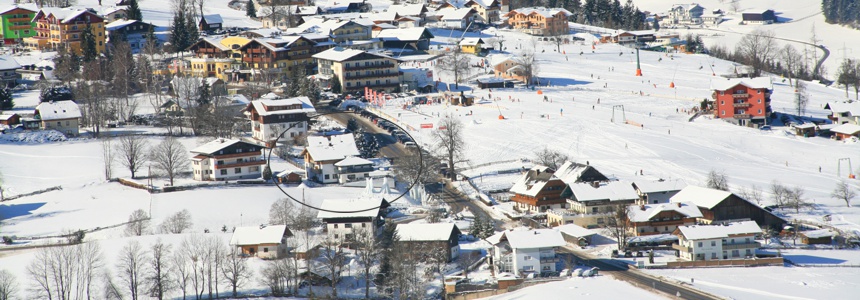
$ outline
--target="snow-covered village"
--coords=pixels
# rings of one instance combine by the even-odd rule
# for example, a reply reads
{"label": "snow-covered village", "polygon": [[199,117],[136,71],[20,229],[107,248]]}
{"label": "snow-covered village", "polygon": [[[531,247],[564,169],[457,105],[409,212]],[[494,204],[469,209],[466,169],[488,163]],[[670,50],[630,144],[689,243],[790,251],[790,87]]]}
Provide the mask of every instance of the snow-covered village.
{"label": "snow-covered village", "polygon": [[860,10],[854,0],[564,0],[0,0],[0,300],[25,299],[635,299],[855,299],[860,291],[860,97]]}

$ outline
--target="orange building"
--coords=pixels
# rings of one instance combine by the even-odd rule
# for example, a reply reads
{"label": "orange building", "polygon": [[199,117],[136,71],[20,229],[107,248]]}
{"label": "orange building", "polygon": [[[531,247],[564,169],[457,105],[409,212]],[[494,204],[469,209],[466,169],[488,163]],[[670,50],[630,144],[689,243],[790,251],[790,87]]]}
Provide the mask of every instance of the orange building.
{"label": "orange building", "polygon": [[772,89],[772,83],[769,78],[763,77],[754,78],[719,80],[712,82],[711,87],[713,91],[714,107],[714,116],[742,126],[747,126],[753,123],[763,123],[771,111],[770,105],[771,101],[770,97]]}
{"label": "orange building", "polygon": [[46,50],[53,51],[58,49],[62,45],[79,55],[82,54],[81,45],[84,30],[88,25],[95,38],[96,49],[99,54],[105,51],[106,43],[105,22],[103,18],[92,12],[83,9],[53,8],[42,8],[35,16],[32,21],[36,23],[35,29],[37,33],[35,36],[25,38],[24,43],[28,48],[36,50]]}
{"label": "orange building", "polygon": [[532,35],[547,36],[551,36],[569,33],[568,17],[572,15],[567,9],[560,8],[531,7],[512,10],[504,15],[508,18],[506,22],[514,29]]}

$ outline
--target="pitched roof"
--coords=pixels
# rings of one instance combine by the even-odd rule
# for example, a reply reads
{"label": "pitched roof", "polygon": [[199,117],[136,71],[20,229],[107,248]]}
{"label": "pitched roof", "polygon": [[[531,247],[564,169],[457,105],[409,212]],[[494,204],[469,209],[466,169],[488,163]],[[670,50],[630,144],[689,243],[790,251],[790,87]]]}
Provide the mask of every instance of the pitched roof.
{"label": "pitched roof", "polygon": [[382,206],[384,200],[378,199],[324,199],[319,207],[317,218],[322,219],[353,218],[369,217],[370,218],[377,217],[380,212],[380,206]]}
{"label": "pitched roof", "polygon": [[733,78],[729,78],[726,80],[716,80],[711,82],[711,90],[725,91],[730,89],[740,84],[745,86],[749,88],[758,89],[766,89],[773,90],[772,80],[768,77],[758,77],[756,78],[745,78],[739,79]]}
{"label": "pitched roof", "polygon": [[219,24],[223,23],[223,20],[220,14],[210,14],[208,15],[203,15],[203,20],[205,20],[207,24]]}
{"label": "pitched roof", "polygon": [[67,23],[82,14],[88,13],[96,16],[98,16],[84,9],[76,8],[66,8],[50,7],[46,7],[41,9],[41,11],[45,16],[52,15],[63,23]]}
{"label": "pitched roof", "polygon": [[4,55],[0,56],[0,70],[13,70],[21,68],[21,65],[12,57],[7,55]]}
{"label": "pitched roof", "polygon": [[684,188],[687,184],[680,180],[665,180],[661,181],[638,181],[633,183],[638,190],[643,194],[659,192],[679,191]]}
{"label": "pitched roof", "polygon": [[800,234],[807,237],[808,238],[816,238],[833,237],[838,235],[837,233],[829,229],[819,229],[821,230],[816,230],[800,232],[798,233]]}
{"label": "pitched roof", "polygon": [[326,136],[309,136],[307,139],[308,144],[306,150],[313,160],[318,161],[341,160],[350,156],[359,156],[360,154],[356,146],[354,138],[352,134],[340,134],[342,135]]}
{"label": "pitched roof", "polygon": [[575,224],[567,224],[555,227],[555,229],[565,234],[575,237],[580,238],[590,236],[596,234],[595,232],[589,229],[584,228]]}
{"label": "pitched roof", "polygon": [[847,123],[846,124],[842,124],[833,128],[830,129],[831,132],[833,132],[851,135],[857,134],[860,130],[860,125],[859,125]]}
{"label": "pitched roof", "polygon": [[112,22],[105,25],[105,29],[109,31],[120,29],[136,22],[141,22],[133,19],[129,20],[124,20],[120,19],[122,20],[117,20]]}
{"label": "pitched roof", "polygon": [[736,222],[723,225],[701,225],[679,226],[678,229],[685,238],[689,240],[712,239],[726,238],[732,235],[757,234],[762,232],[761,228],[753,221],[743,221],[741,222]]}
{"label": "pitched roof", "polygon": [[280,244],[284,235],[289,235],[286,225],[261,225],[259,226],[237,227],[233,233],[230,241],[230,245],[236,245],[234,246],[245,245],[274,244]]}
{"label": "pitched roof", "polygon": [[352,49],[347,49],[336,47],[313,55],[313,58],[321,59],[325,60],[338,61],[338,62],[347,60],[353,57],[366,52],[362,50]]}
{"label": "pitched roof", "polygon": [[38,7],[35,6],[35,4],[27,3],[25,4],[14,4],[5,8],[6,9],[0,10],[0,14],[4,14],[13,10],[18,9],[27,10],[35,13],[37,11]]}
{"label": "pitched roof", "polygon": [[[284,114],[307,113],[312,113],[316,111],[308,97],[304,96],[289,98],[281,99],[263,99],[251,101],[251,106],[256,110],[259,115],[264,116]],[[301,104],[301,108],[297,109],[269,110],[269,107],[294,105],[297,104]]]}
{"label": "pitched roof", "polygon": [[367,165],[371,165],[374,163],[373,162],[363,158],[351,156],[344,159],[334,164],[338,167],[346,166]]}
{"label": "pitched roof", "polygon": [[851,116],[860,116],[860,101],[855,101],[850,103],[844,102],[828,102],[824,108],[830,110],[835,113],[850,113]]}
{"label": "pitched roof", "polygon": [[730,197],[732,194],[731,192],[696,186],[688,186],[669,199],[672,202],[691,202],[700,207],[711,209],[724,200]]}
{"label": "pitched roof", "polygon": [[387,10],[389,12],[395,12],[400,15],[404,15],[417,16],[426,11],[426,7],[423,3],[421,4],[408,4],[394,5],[390,5]]}
{"label": "pitched roof", "polygon": [[447,241],[451,235],[452,231],[460,232],[455,223],[444,223],[428,224],[398,224],[396,227],[396,231],[398,236],[401,241]]}
{"label": "pitched roof", "polygon": [[647,222],[660,213],[674,211],[688,218],[699,218],[703,216],[697,205],[691,202],[677,202],[675,203],[649,204],[641,205],[631,205],[628,213],[628,217],[631,222]]}
{"label": "pitched roof", "polygon": [[571,16],[572,14],[571,12],[563,8],[557,8],[535,7],[527,7],[523,8],[520,8],[510,11],[507,15],[514,13],[525,14],[525,15],[536,14],[540,14],[546,18],[553,17],[559,13],[561,13],[567,16]]}
{"label": "pitched roof", "polygon": [[553,175],[554,171],[548,167],[544,166],[535,166],[520,177],[520,179],[511,187],[510,192],[523,195],[531,196],[535,196],[542,190],[546,183],[552,180],[558,180],[558,178]]}
{"label": "pitched roof", "polygon": [[569,187],[576,200],[581,202],[583,201],[606,200],[613,201],[634,200],[639,198],[638,194],[634,190],[630,182],[624,181],[611,181],[613,182],[602,183],[596,188],[589,183],[577,183],[569,184]]}
{"label": "pitched roof", "polygon": [[560,232],[553,229],[535,229],[533,230],[521,230],[505,231],[503,234],[510,244],[512,248],[543,248],[564,246],[566,244]]}
{"label": "pitched roof", "polygon": [[577,163],[571,161],[567,161],[561,165],[555,173],[555,176],[563,181],[568,184],[579,182],[582,174],[590,169],[595,169],[589,165],[585,165]]}
{"label": "pitched roof", "polygon": [[419,41],[425,34],[429,35],[429,38],[433,38],[434,36],[430,31],[423,27],[414,27],[410,28],[385,29],[380,31],[377,37],[385,41]]}
{"label": "pitched roof", "polygon": [[77,118],[81,118],[81,112],[79,106],[74,101],[68,100],[61,101],[43,102],[36,107],[36,109],[39,113],[40,117],[43,121],[64,119]]}
{"label": "pitched roof", "polygon": [[208,154],[212,154],[216,152],[231,146],[235,144],[242,143],[250,145],[253,145],[249,143],[245,142],[238,139],[229,139],[219,138],[214,140],[190,150],[191,153]]}
{"label": "pitched roof", "polygon": [[475,13],[474,9],[466,7],[468,8],[447,8],[437,11],[437,16],[441,14],[441,20],[462,20],[466,18],[470,13]]}
{"label": "pitched roof", "polygon": [[475,46],[479,44],[480,43],[484,43],[484,41],[480,38],[471,37],[469,38],[465,38],[458,44],[461,46]]}
{"label": "pitched roof", "polygon": [[470,2],[473,3],[474,3],[482,7],[487,8],[491,6],[497,2],[494,0],[469,0],[463,5],[468,6]]}

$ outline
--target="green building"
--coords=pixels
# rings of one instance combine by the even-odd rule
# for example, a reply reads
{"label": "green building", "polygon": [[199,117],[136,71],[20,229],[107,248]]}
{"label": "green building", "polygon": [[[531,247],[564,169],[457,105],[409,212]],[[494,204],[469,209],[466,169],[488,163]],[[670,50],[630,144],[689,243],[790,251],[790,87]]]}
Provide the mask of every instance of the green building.
{"label": "green building", "polygon": [[0,34],[3,38],[4,44],[13,44],[19,39],[36,35],[35,24],[32,20],[37,12],[35,11],[14,5],[0,11]]}

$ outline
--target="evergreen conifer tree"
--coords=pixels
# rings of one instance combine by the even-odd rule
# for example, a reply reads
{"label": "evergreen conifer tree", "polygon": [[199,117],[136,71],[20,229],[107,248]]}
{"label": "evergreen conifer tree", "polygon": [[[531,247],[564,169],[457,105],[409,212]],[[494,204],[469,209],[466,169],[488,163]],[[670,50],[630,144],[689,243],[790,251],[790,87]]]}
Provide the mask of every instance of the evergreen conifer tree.
{"label": "evergreen conifer tree", "polygon": [[81,37],[81,50],[84,62],[88,62],[92,61],[97,58],[98,52],[96,46],[95,35],[94,35],[90,26],[92,24],[86,24],[82,32]]}
{"label": "evergreen conifer tree", "polygon": [[127,19],[131,20],[135,20],[142,21],[142,14],[138,4],[138,0],[130,0],[128,7],[128,12]]}
{"label": "evergreen conifer tree", "polygon": [[246,6],[246,16],[253,18],[256,18],[256,10],[253,0],[249,0],[247,5]]}

